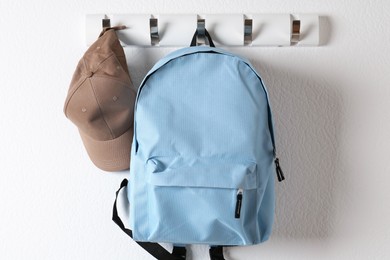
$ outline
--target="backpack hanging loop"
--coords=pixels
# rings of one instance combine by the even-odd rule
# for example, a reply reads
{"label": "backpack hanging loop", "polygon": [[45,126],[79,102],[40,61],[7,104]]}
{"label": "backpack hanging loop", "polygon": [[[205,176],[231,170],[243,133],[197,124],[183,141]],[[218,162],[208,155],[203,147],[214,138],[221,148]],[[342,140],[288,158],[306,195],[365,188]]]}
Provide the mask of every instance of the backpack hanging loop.
{"label": "backpack hanging loop", "polygon": [[206,45],[206,38],[210,47],[215,47],[210,35],[205,27],[205,19],[198,19],[197,24],[197,28],[192,39],[190,46],[193,47],[193,46]]}

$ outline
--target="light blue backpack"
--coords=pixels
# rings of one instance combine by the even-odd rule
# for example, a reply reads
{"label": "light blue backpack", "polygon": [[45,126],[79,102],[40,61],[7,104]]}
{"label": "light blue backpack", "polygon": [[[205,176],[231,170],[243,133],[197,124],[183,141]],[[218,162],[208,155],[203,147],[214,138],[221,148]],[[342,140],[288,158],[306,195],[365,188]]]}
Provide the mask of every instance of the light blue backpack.
{"label": "light blue backpack", "polygon": [[[207,32],[210,47],[196,46],[181,49],[170,54],[158,62],[148,73],[139,88],[135,107],[134,136],[131,154],[130,181],[124,180],[120,188],[127,186],[127,194],[130,208],[129,229],[125,228],[117,213],[115,200],[113,219],[125,232],[158,259],[185,259],[186,252],[184,246],[188,244],[210,244],[210,259],[223,259],[222,246],[251,245],[266,241],[270,237],[274,214],[274,185],[275,167],[279,182],[284,179],[276,154],[271,112],[267,92],[260,76],[247,60],[215,47]],[[158,242],[173,243],[174,247],[172,254],[159,245]]]}

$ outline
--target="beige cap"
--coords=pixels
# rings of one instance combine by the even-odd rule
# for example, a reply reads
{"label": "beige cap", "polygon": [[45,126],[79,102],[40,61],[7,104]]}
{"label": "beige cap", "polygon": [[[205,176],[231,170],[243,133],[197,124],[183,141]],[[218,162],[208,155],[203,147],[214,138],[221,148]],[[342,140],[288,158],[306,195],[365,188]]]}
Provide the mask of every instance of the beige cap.
{"label": "beige cap", "polygon": [[105,28],[100,35],[96,42],[91,45],[79,62],[71,82],[65,103],[64,110],[65,115],[78,127],[82,140],[90,158],[95,165],[99,168],[106,171],[118,171],[128,169],[130,164],[130,152],[133,135],[133,128],[134,106],[136,92],[131,81],[128,70],[124,51],[117,37],[115,30],[122,28],[118,27],[112,28]]}

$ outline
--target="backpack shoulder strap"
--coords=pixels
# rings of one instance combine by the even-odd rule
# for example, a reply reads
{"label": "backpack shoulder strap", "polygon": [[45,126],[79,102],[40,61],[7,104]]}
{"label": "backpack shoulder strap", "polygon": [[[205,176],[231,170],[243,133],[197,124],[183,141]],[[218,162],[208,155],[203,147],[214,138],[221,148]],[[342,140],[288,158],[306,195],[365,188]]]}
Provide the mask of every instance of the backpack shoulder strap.
{"label": "backpack shoulder strap", "polygon": [[[157,259],[162,260],[177,260],[186,259],[182,257],[183,253],[183,249],[181,247],[179,251],[179,249],[174,247],[173,252],[174,250],[173,254],[169,253],[167,250],[157,243],[146,242],[142,242],[134,241],[138,244],[143,248],[149,253]],[[129,180],[125,179],[121,183],[120,187],[116,193],[116,196],[115,201],[113,207],[113,215],[112,219],[126,234],[132,238],[133,238],[132,230],[126,228],[118,214],[117,207],[117,200],[119,193],[123,188],[127,186]],[[185,251],[184,254],[185,256]]]}
{"label": "backpack shoulder strap", "polygon": [[[134,241],[138,244],[143,248],[150,254],[159,260],[186,260],[186,248],[181,246],[174,246],[171,254],[167,250],[157,243],[146,242],[142,242]],[[124,179],[121,183],[120,188],[116,191],[116,196],[113,207],[113,215],[112,220],[129,236],[133,239],[132,230],[126,228],[118,214],[117,205],[117,199],[120,191],[128,185],[128,180]],[[223,246],[211,246],[209,250],[210,260],[225,260],[223,253]]]}
{"label": "backpack shoulder strap", "polygon": [[221,246],[211,246],[209,250],[210,260],[225,260],[223,253],[223,247]]}

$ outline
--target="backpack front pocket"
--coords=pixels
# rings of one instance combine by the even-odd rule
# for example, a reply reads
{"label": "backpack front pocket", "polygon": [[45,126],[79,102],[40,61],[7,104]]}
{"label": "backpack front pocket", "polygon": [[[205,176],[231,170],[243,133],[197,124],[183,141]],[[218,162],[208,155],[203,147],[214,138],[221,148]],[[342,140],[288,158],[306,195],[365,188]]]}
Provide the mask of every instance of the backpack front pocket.
{"label": "backpack front pocket", "polygon": [[260,238],[256,216],[258,206],[257,199],[258,183],[256,162],[244,161],[224,160],[212,158],[197,158],[190,160],[168,157],[150,157],[146,165],[148,202],[147,209],[148,213],[149,241],[177,243],[185,244],[200,243],[215,245],[245,245],[257,243]]}

